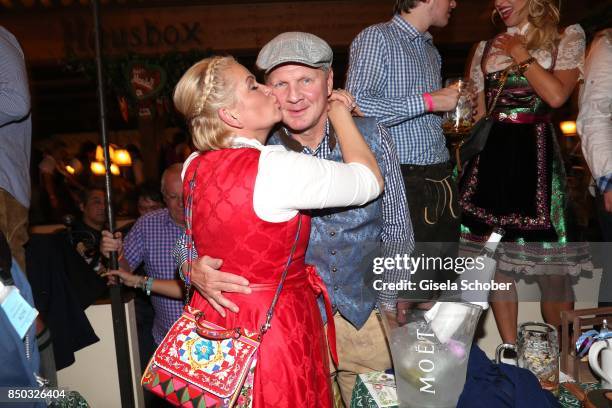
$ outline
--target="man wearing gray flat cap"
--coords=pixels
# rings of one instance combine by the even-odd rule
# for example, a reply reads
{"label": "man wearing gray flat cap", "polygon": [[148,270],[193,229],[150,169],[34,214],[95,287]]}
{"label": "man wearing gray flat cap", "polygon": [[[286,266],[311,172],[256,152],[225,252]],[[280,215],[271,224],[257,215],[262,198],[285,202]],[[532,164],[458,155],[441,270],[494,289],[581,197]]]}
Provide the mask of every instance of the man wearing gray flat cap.
{"label": "man wearing gray flat cap", "polygon": [[[349,405],[357,374],[372,371],[383,371],[391,367],[391,360],[379,316],[375,309],[376,300],[393,304],[397,293],[390,291],[376,291],[375,279],[393,281],[408,279],[409,270],[391,270],[381,277],[373,275],[373,261],[375,257],[409,254],[414,244],[411,224],[397,154],[387,131],[372,118],[355,118],[355,123],[375,155],[384,178],[385,191],[379,198],[362,207],[312,210],[311,232],[306,262],[315,266],[325,285],[333,307],[339,365],[335,368],[330,358],[330,372],[338,384],[345,404]],[[287,32],[277,36],[263,47],[257,59],[257,65],[265,74],[266,84],[271,87],[281,106],[283,125],[271,135],[268,144],[280,144],[291,150],[335,161],[343,161],[333,127],[328,118],[328,105],[331,100],[341,100],[352,110],[355,106],[352,96],[343,90],[333,90],[332,50],[324,40],[312,34],[300,32]],[[225,313],[225,308],[237,313],[238,308],[224,296],[223,292],[248,293],[248,282],[236,275],[218,271],[222,262],[205,256],[192,264],[191,281],[220,313]],[[175,255],[180,265],[187,257],[179,242]],[[322,300],[319,308],[325,322],[326,316]]]}

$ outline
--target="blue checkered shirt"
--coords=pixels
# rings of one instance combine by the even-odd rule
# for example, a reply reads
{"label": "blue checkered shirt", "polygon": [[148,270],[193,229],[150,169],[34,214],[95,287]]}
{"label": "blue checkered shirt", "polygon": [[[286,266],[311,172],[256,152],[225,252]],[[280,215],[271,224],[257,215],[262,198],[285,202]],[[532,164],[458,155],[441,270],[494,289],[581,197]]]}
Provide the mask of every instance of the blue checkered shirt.
{"label": "blue checkered shirt", "polygon": [[[383,256],[391,258],[399,254],[411,254],[414,247],[414,236],[408,206],[406,200],[406,195],[398,158],[394,144],[386,128],[378,124],[378,135],[381,140],[382,152],[382,158],[378,164],[384,178],[385,185],[382,200],[382,209],[383,225],[381,233],[381,240],[383,244]],[[325,136],[321,142],[314,151],[307,146],[303,146],[303,153],[312,155],[322,159],[328,159],[332,153],[329,143],[329,120],[325,128]],[[393,283],[410,279],[410,269],[387,269],[382,277],[383,281]],[[385,304],[393,304],[397,296],[397,291],[387,290],[378,292],[378,301]]]}
{"label": "blue checkered shirt", "polygon": [[441,58],[428,32],[421,33],[397,14],[391,21],[366,28],[354,40],[351,45],[346,87],[355,97],[358,105],[365,115],[376,117],[380,123],[387,127],[396,145],[400,163],[404,164],[427,165],[448,161],[449,156],[441,126],[441,116],[426,112],[426,106],[422,94],[441,89]]}
{"label": "blue checkered shirt", "polygon": [[23,52],[14,36],[0,25],[0,189],[5,190],[23,206],[29,209],[31,184],[30,179],[30,165],[32,130],[30,110],[31,106],[27,72]]}
{"label": "blue checkered shirt", "polygon": [[[382,195],[383,229],[380,236],[384,244],[398,243],[408,244],[406,249],[411,252],[414,246],[414,238],[404,186],[396,150],[388,131],[384,126],[378,125],[378,137],[380,137],[382,149],[382,159],[379,164],[385,182],[383,197]],[[312,155],[322,159],[329,159],[332,154],[329,143],[329,120],[325,127],[325,136],[321,142],[314,151],[307,146],[303,146],[303,153]]]}
{"label": "blue checkered shirt", "polygon": [[[124,256],[133,271],[143,262],[146,276],[158,279],[168,280],[177,278],[176,267],[172,255],[172,251],[178,239],[185,230],[172,220],[167,209],[160,209],[140,217],[136,222],[126,237],[124,243]],[[183,307],[183,301],[152,293],[151,302],[155,312],[152,333],[156,344],[160,343],[172,325],[181,315]]]}

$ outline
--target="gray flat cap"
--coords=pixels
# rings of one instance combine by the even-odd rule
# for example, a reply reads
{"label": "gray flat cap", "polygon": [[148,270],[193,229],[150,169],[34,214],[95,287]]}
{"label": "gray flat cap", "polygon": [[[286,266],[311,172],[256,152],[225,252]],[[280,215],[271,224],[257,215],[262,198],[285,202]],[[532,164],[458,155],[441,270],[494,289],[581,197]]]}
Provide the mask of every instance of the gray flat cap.
{"label": "gray flat cap", "polygon": [[265,72],[266,74],[279,65],[287,63],[297,63],[316,68],[327,68],[331,67],[333,56],[332,48],[322,39],[310,33],[298,32],[286,32],[279,35],[266,44],[259,53],[256,63],[257,67]]}

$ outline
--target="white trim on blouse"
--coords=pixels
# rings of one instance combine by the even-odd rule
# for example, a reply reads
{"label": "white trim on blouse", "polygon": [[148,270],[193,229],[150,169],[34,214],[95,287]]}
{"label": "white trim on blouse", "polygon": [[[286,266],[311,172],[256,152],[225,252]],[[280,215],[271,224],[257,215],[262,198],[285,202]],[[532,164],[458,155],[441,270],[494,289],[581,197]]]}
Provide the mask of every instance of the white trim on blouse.
{"label": "white trim on blouse", "polygon": [[[579,79],[582,79],[584,67],[584,57],[586,44],[585,33],[580,25],[576,24],[567,27],[561,36],[559,42],[554,70],[568,70],[577,68],[580,73]],[[481,63],[486,43],[486,41],[481,41],[478,45],[474,53],[470,67],[470,76],[476,86],[477,92],[484,90],[484,76],[489,73],[496,72],[504,69],[513,63],[512,59],[502,51],[492,45],[485,63],[485,72],[483,73],[481,67]],[[536,50],[529,50],[529,54],[534,57],[544,69],[549,69],[553,62],[553,56],[549,50],[538,49]],[[514,27],[509,27],[506,32],[509,34],[519,34],[524,35],[529,27],[529,23],[520,28]]]}

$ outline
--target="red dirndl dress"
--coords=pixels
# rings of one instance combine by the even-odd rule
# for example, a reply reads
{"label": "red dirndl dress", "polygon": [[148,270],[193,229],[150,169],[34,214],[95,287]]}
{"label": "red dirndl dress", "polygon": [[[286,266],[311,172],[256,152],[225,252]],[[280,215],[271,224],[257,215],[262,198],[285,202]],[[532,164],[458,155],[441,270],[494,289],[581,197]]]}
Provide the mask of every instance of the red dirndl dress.
{"label": "red dirndl dress", "polygon": [[224,295],[241,309],[238,314],[228,310],[225,318],[221,317],[198,292],[194,291],[191,306],[203,311],[207,320],[226,328],[243,327],[255,333],[265,321],[267,312],[295,240],[298,224],[298,216],[302,216],[302,225],[295,252],[271,322],[271,328],[263,337],[254,376],[253,407],[332,407],[332,399],[328,354],[324,329],[316,299],[325,288],[313,267],[306,265],[304,261],[310,233],[310,217],[299,215],[286,222],[272,223],[259,219],[253,208],[253,196],[260,154],[256,148],[220,149],[202,154],[190,162],[184,178],[185,198],[189,190],[189,184],[196,171],[192,205],[192,233],[197,253],[223,259],[221,270],[243,276],[250,282],[252,293],[248,295],[229,293]]}

